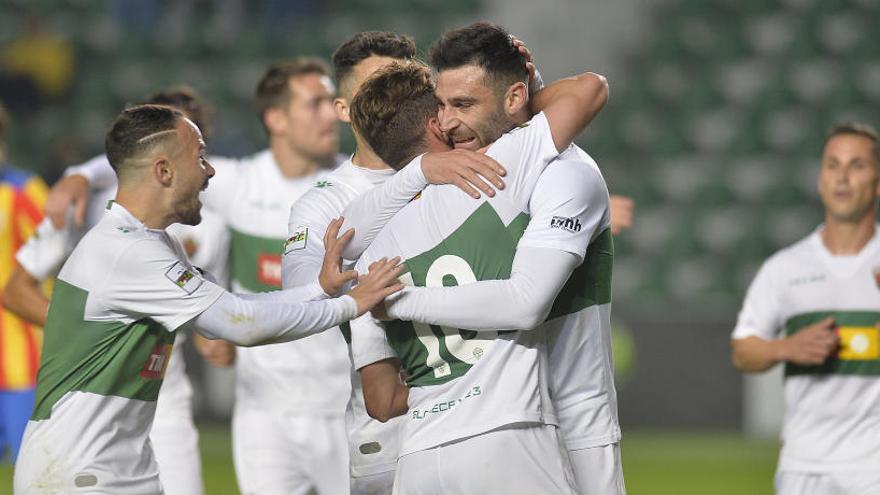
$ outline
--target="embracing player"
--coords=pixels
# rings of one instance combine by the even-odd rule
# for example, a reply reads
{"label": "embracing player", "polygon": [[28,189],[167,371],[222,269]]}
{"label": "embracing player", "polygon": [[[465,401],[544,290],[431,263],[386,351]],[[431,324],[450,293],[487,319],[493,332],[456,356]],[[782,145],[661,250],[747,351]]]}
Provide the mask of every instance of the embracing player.
{"label": "embracing player", "polygon": [[[389,317],[448,327],[484,331],[503,329],[536,330],[546,336],[549,353],[550,385],[563,436],[581,494],[616,494],[625,493],[619,447],[621,434],[618,422],[610,340],[611,273],[613,257],[608,192],[596,163],[581,149],[572,145],[540,176],[528,204],[531,219],[518,245],[509,279],[479,282],[455,287],[409,288],[388,308]],[[513,44],[530,60],[529,52],[517,40],[509,41],[501,28],[484,22],[447,32],[432,48],[430,58],[438,74],[437,92],[441,101],[440,122],[457,146],[476,149],[486,145],[521,121],[504,114],[504,93],[493,87],[499,78],[491,62]],[[355,238],[345,250],[348,258],[381,226],[377,221],[365,228],[362,224],[388,216],[394,208],[389,191],[377,190],[352,204],[345,223],[357,225]]]}
{"label": "embracing player", "polygon": [[[356,153],[294,204],[290,209],[289,236],[282,261],[283,287],[295,287],[312,283],[320,270],[325,251],[322,239],[332,221],[358,196],[383,183],[396,172],[377,156],[355,129]],[[363,403],[359,375],[352,369],[352,392],[346,413],[350,460],[350,489],[353,494],[387,493],[391,491],[398,452],[396,422],[381,424],[368,416]],[[392,62],[409,63],[414,59],[416,48],[411,38],[393,33],[373,31],[357,33],[338,48],[332,57],[340,93],[334,102],[340,121],[350,122],[349,110],[351,100],[364,80],[378,69]],[[453,182],[473,193],[478,186],[487,194],[495,194],[491,188],[472,174],[479,173],[495,181],[499,181],[500,166],[481,155],[462,153],[458,160],[436,160],[432,168],[430,159],[425,160],[426,168],[412,167],[406,182],[420,189],[427,185],[426,174],[433,182]]]}
{"label": "embracing player", "polygon": [[[383,420],[405,413],[395,487],[397,493],[439,493],[441,483],[456,492],[471,493],[514,489],[531,493],[571,493],[568,459],[561,456],[555,428],[556,421],[546,382],[546,358],[542,333],[530,332],[473,335],[451,328],[432,329],[422,323],[392,322],[386,333],[367,317],[351,323],[355,364],[361,370],[366,404],[371,414]],[[487,153],[507,168],[505,189],[490,199],[476,201],[447,186],[429,187],[392,219],[359,261],[358,267],[366,267],[385,251],[400,252],[407,261],[405,279],[417,285],[438,286],[509,277],[514,251],[527,223],[528,202],[542,169],[560,153],[603,106],[608,92],[603,78],[589,73],[553,84],[530,100],[540,113],[490,146]],[[428,69],[414,65],[385,69],[364,84],[353,103],[354,124],[378,154],[398,168],[423,151],[448,149],[446,138],[437,123],[438,104]],[[506,57],[492,57],[494,81],[505,100],[501,109],[508,117],[528,115],[525,60],[503,32]],[[397,376],[402,361],[409,387],[400,385]],[[387,144],[394,142],[409,143],[403,155]],[[401,140],[401,129],[410,129],[410,135]],[[479,463],[471,456],[479,451]]]}

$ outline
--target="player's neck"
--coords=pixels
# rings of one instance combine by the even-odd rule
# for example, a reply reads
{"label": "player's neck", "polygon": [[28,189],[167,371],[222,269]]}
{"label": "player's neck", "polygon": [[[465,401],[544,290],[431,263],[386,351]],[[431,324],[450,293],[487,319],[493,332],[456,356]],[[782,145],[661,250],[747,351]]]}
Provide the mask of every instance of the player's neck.
{"label": "player's neck", "polygon": [[390,168],[367,144],[363,142],[359,136],[355,133],[356,151],[352,159],[352,163],[360,167],[375,170],[386,170]]}
{"label": "player's neck", "polygon": [[286,143],[279,139],[272,139],[270,143],[270,148],[274,159],[281,173],[285,178],[292,179],[298,178],[314,174],[319,168],[321,164],[316,160],[303,154],[292,148]]}
{"label": "player's neck", "polygon": [[163,208],[156,206],[162,204],[161,200],[150,194],[145,194],[144,191],[133,191],[120,187],[114,201],[119,205],[126,209],[129,213],[141,222],[149,229],[165,229],[172,223],[171,216],[165,212]]}
{"label": "player's neck", "polygon": [[875,215],[870,214],[855,222],[842,222],[827,216],[825,225],[820,235],[824,245],[832,255],[839,256],[857,255],[868,244],[875,234]]}

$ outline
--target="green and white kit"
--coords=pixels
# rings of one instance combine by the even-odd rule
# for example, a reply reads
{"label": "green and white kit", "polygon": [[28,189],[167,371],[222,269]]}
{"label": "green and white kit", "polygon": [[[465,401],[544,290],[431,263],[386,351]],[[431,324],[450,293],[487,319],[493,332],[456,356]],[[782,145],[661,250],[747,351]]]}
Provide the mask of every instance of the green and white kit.
{"label": "green and white kit", "polygon": [[880,320],[880,229],[856,256],[834,256],[827,250],[820,236],[821,226],[808,237],[776,253],[765,262],[749,288],[732,337],[738,339],[754,336],[769,340],[796,333],[808,325],[832,315],[840,341],[840,351],[822,365],[812,366],[785,365],[785,412],[778,472],[843,474],[856,471],[876,473],[880,462],[880,350],[877,324]]}
{"label": "green and white kit", "polygon": [[[401,456],[479,434],[514,423],[558,424],[549,397],[545,342],[543,335],[535,332],[471,332],[454,328],[436,327],[421,323],[396,321],[387,323],[383,332],[368,316],[352,321],[352,336],[355,366],[359,368],[389,357],[399,357],[405,369],[410,390],[409,409],[401,430]],[[371,262],[383,257],[403,256],[407,270],[400,278],[410,285],[431,287],[468,284],[481,280],[508,278],[516,246],[528,223],[528,202],[539,176],[548,163],[558,155],[546,117],[541,112],[526,124],[506,134],[489,147],[487,154],[503,165],[507,171],[505,188],[492,198],[475,200],[453,186],[428,186],[419,198],[400,210],[376,238],[356,265],[363,272]]]}
{"label": "green and white kit", "polygon": [[[358,196],[382,184],[396,173],[393,169],[375,170],[360,167],[347,160],[298,200],[291,209],[288,230],[289,234],[282,261],[283,284],[285,288],[308,284],[315,280],[320,272],[325,251],[323,237],[331,221],[341,216],[344,209]],[[346,424],[348,443],[350,475],[354,478],[374,475],[394,470],[398,454],[398,419],[381,423],[369,417],[365,409],[360,378],[350,363],[343,363],[351,372],[351,393],[346,410]],[[402,173],[412,173],[408,166]],[[350,268],[354,262],[347,262],[346,268]],[[345,332],[349,331],[348,325],[343,325]]]}
{"label": "green and white kit", "polygon": [[49,491],[87,491],[91,493],[159,493],[160,487],[157,468],[148,439],[160,387],[172,350],[176,330],[208,308],[225,292],[222,288],[204,279],[188,261],[179,244],[164,231],[148,229],[120,205],[114,203],[98,224],[84,236],[59,273],[49,310],[35,408],[25,434],[24,445],[15,468],[15,493],[29,494]]}

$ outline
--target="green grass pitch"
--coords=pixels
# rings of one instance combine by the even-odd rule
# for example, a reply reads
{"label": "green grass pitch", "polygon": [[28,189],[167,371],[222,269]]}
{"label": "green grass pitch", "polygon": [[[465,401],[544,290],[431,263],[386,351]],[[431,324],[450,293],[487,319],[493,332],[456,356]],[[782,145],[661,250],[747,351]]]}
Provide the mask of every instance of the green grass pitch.
{"label": "green grass pitch", "polygon": [[[779,447],[776,441],[748,439],[732,433],[662,431],[664,432],[626,431],[622,446],[624,471],[628,495],[740,495],[746,493],[753,495],[772,495],[772,479]],[[207,423],[200,425],[202,456],[206,490],[207,495],[238,495],[232,463],[228,425]],[[0,494],[12,494],[12,468],[3,464],[0,468]]]}

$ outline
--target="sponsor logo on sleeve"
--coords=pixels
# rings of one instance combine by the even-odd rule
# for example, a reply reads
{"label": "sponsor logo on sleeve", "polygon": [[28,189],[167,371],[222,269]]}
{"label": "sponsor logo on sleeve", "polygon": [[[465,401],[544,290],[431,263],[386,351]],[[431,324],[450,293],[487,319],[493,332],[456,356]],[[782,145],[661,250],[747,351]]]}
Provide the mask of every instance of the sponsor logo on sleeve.
{"label": "sponsor logo on sleeve", "polygon": [[166,273],[166,277],[172,282],[189,295],[193,294],[203,283],[203,279],[196,274],[195,270],[188,267],[180,261],[177,261]]}
{"label": "sponsor logo on sleeve", "polygon": [[293,251],[304,249],[306,247],[308,238],[308,228],[304,226],[299,226],[293,233],[284,243],[284,253],[285,255]]}
{"label": "sponsor logo on sleeve", "polygon": [[555,228],[567,231],[573,233],[580,232],[582,227],[578,219],[569,217],[554,216],[551,220],[550,225],[551,228]]}

